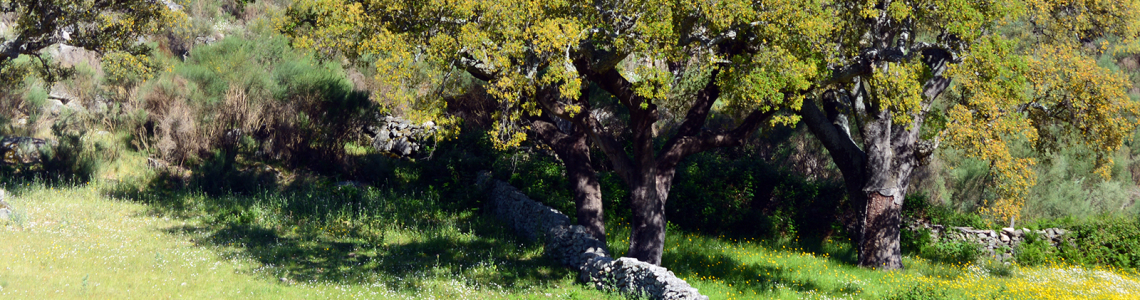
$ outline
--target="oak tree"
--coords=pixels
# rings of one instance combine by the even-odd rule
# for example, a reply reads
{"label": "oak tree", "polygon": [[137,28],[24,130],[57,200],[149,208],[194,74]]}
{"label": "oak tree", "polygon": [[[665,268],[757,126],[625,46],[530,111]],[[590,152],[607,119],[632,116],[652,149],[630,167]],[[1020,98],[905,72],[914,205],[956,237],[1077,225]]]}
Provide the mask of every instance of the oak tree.
{"label": "oak tree", "polygon": [[[1028,188],[1034,184],[1031,158],[1016,157],[1010,149],[1016,142],[1033,141],[1039,150],[1058,145],[1056,137],[1042,135],[1051,132],[1074,132],[1080,138],[1067,142],[1085,144],[1096,151],[1101,173],[1107,176],[1112,153],[1135,128],[1138,107],[1125,93],[1128,83],[1124,76],[1096,64],[1095,57],[1109,50],[1105,38],[1121,39],[1121,46],[1111,51],[1126,51],[1136,46],[1138,6],[1136,1],[856,1],[836,3],[837,27],[832,36],[834,50],[828,52],[830,75],[815,83],[815,91],[799,112],[808,128],[827,148],[843,176],[851,203],[859,214],[851,229],[858,245],[859,265],[887,269],[902,268],[899,240],[900,213],[912,170],[941,145],[962,150],[968,157],[989,161],[997,198],[987,207],[993,216],[1003,220],[1016,216]],[[939,121],[931,126],[925,122],[933,117]]]}
{"label": "oak tree", "polygon": [[[942,143],[965,150],[969,156],[989,160],[998,176],[1000,203],[1016,203],[1033,180],[1026,171],[1033,161],[1012,156],[1008,145],[1019,139],[1038,140],[1037,130],[1047,126],[1085,133],[1083,141],[1104,154],[1118,147],[1135,123],[1136,106],[1124,96],[1121,76],[1095,65],[1089,57],[1097,51],[1086,44],[1103,37],[1136,38],[1135,3],[1115,1],[733,1],[694,2],[650,0],[612,1],[485,1],[305,0],[292,6],[282,27],[298,46],[356,58],[375,54],[379,80],[395,87],[381,91],[390,106],[411,107],[410,115],[437,119],[445,103],[441,92],[456,71],[478,78],[501,104],[492,139],[503,148],[519,144],[532,129],[562,156],[575,188],[579,222],[604,237],[598,184],[589,166],[587,140],[602,149],[618,176],[629,185],[633,226],[628,256],[659,265],[665,238],[664,206],[678,163],[686,156],[713,148],[738,144],[763,124],[803,122],[826,147],[843,175],[850,199],[860,216],[851,232],[858,242],[859,265],[891,269],[900,268],[899,213],[911,170]],[[605,116],[610,103],[591,101],[593,90],[600,90],[624,112],[619,122]],[[733,128],[709,128],[708,117],[715,111],[738,120]],[[948,120],[923,135],[924,124],[931,113]],[[1012,29],[1030,28],[1029,38],[1016,38]],[[999,215],[1014,212],[994,204]],[[932,109],[939,98],[944,106]],[[653,143],[666,136],[663,146]]]}

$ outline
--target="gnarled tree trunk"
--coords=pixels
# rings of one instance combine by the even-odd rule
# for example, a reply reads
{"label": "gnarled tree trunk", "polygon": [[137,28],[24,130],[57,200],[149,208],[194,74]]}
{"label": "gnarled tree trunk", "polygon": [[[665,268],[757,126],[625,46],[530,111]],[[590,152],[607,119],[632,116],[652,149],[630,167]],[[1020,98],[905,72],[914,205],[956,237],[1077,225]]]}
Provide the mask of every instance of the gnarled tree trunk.
{"label": "gnarled tree trunk", "polygon": [[[847,227],[857,242],[858,262],[860,266],[887,270],[902,269],[900,241],[901,211],[904,197],[908,189],[910,174],[921,158],[929,154],[935,146],[919,147],[931,144],[918,138],[927,111],[933,101],[949,84],[949,79],[942,77],[940,73],[946,69],[944,63],[935,68],[934,76],[928,80],[924,86],[922,113],[912,116],[914,120],[905,124],[898,124],[892,120],[892,112],[885,108],[875,106],[876,101],[865,101],[866,91],[859,80],[855,78],[851,94],[844,90],[831,90],[823,94],[821,98],[824,111],[820,111],[815,99],[807,98],[800,111],[803,120],[814,136],[821,141],[840,170],[846,184],[848,197],[856,214],[856,220]],[[863,147],[858,145],[852,135],[848,122],[848,116],[854,116],[862,137]],[[947,61],[948,56],[936,57],[931,54],[926,56],[928,61]]]}

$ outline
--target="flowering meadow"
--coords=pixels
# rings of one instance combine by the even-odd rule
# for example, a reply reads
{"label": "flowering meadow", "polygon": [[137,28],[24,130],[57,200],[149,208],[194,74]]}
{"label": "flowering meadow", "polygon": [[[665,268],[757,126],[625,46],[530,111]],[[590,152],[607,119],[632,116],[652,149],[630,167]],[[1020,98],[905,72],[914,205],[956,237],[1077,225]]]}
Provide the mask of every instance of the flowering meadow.
{"label": "flowering meadow", "polygon": [[790,246],[799,242],[775,243],[748,239],[742,240],[685,233],[679,233],[667,247],[663,264],[712,299],[1137,299],[1140,295],[1140,278],[1134,271],[1097,267],[1083,267],[1066,264],[1026,267],[990,261],[971,263],[939,263],[916,257],[904,257],[905,271],[883,272],[856,267],[847,242],[824,240],[815,252]]}

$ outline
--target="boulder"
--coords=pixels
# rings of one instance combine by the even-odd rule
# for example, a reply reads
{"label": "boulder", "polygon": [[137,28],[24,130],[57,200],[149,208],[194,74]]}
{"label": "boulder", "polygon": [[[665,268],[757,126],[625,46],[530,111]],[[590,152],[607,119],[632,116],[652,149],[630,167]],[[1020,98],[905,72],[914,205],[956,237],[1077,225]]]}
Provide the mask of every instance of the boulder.
{"label": "boulder", "polygon": [[53,142],[42,139],[26,137],[2,137],[0,140],[0,164],[15,165],[37,165],[42,162],[42,158],[39,149],[54,144]]}

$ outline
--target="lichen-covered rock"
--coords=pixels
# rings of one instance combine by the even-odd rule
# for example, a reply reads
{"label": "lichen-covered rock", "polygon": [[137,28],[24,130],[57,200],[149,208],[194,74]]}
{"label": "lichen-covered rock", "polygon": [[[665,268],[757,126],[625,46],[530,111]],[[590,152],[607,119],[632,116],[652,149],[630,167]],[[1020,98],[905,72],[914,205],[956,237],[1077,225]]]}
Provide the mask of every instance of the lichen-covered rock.
{"label": "lichen-covered rock", "polygon": [[40,149],[53,144],[51,141],[36,138],[24,137],[0,137],[0,163],[11,165],[37,165],[42,163],[42,159]]}

